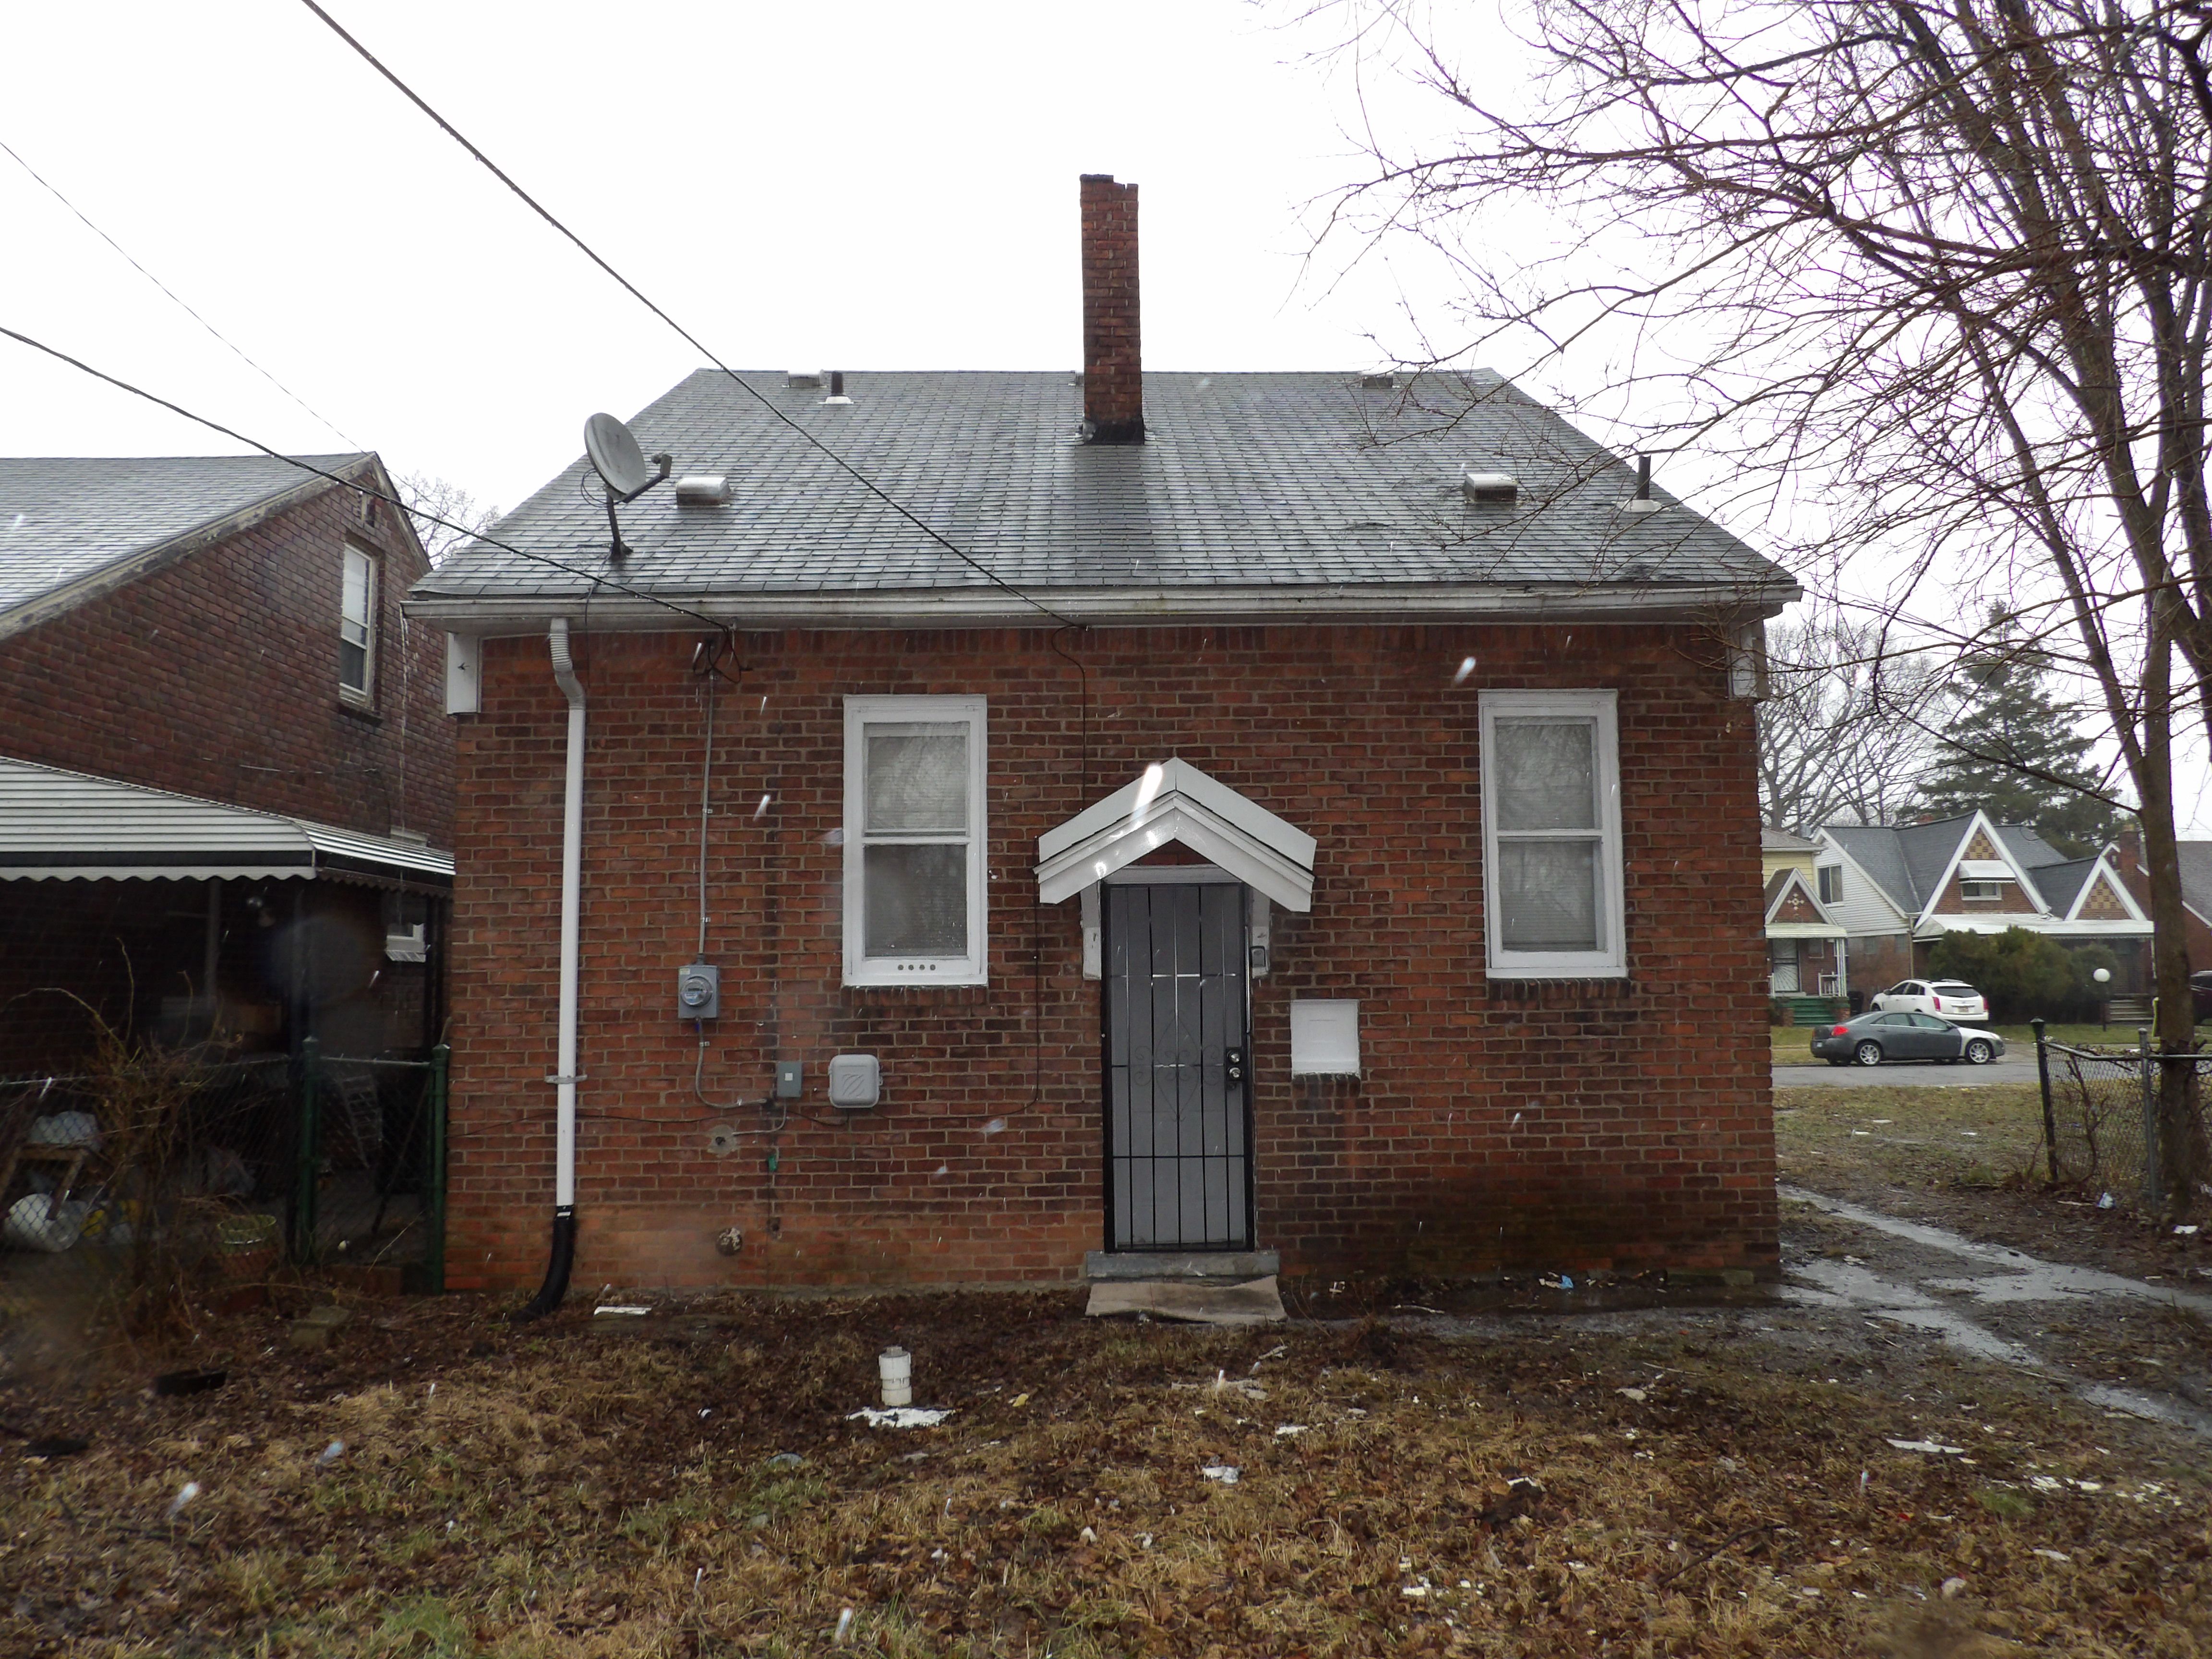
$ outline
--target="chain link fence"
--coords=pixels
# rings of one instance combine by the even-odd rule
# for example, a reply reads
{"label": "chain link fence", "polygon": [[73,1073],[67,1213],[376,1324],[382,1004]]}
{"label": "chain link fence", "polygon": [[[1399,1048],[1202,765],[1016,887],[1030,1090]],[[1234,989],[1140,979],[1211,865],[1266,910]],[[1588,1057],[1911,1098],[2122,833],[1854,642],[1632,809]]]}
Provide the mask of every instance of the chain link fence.
{"label": "chain link fence", "polygon": [[74,1075],[0,1079],[0,1267],[18,1293],[39,1281],[54,1286],[117,1289],[141,1300],[182,1294],[203,1300],[266,1279],[282,1265],[404,1265],[424,1290],[442,1290],[446,1050],[412,1059],[323,1057],[309,1042],[303,1054],[223,1060],[146,1049]]}
{"label": "chain link fence", "polygon": [[2152,1051],[2144,1037],[2133,1048],[2083,1048],[2044,1040],[2039,1028],[2038,1058],[2045,1117],[2045,1146],[2051,1182],[2096,1192],[2100,1204],[2121,1205],[2157,1215],[2166,1209],[2160,1141],[2159,1075],[2166,1066],[2184,1066],[2190,1072],[2190,1128],[2200,1149],[2206,1135],[2205,1101],[2208,1079],[2212,1079],[2212,1054],[2161,1055]]}

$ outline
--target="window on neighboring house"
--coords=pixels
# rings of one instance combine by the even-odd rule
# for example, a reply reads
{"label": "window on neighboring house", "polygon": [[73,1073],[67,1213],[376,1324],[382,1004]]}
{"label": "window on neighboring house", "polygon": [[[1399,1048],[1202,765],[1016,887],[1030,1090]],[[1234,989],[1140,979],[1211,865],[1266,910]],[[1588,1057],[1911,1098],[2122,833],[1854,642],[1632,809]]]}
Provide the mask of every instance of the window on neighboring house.
{"label": "window on neighboring house", "polygon": [[373,696],[376,637],[375,619],[379,563],[374,556],[349,544],[343,550],[340,624],[339,684],[342,695],[349,700],[367,703]]}
{"label": "window on neighboring house", "polygon": [[1488,965],[1494,975],[1544,977],[1622,976],[1626,972],[1614,693],[1608,691],[1534,692],[1492,690],[1480,696],[1480,732]]}
{"label": "window on neighboring house", "polygon": [[2004,884],[2000,880],[1962,880],[1960,885],[1961,896],[1964,900],[1997,900],[2002,898]]}
{"label": "window on neighboring house", "polygon": [[1819,866],[1817,872],[1818,896],[1821,903],[1832,903],[1841,899],[1843,892],[1843,874],[1840,866]]}
{"label": "window on neighboring house", "polygon": [[985,698],[903,696],[846,699],[845,882],[845,980],[853,985],[986,982],[987,847],[985,813]]}

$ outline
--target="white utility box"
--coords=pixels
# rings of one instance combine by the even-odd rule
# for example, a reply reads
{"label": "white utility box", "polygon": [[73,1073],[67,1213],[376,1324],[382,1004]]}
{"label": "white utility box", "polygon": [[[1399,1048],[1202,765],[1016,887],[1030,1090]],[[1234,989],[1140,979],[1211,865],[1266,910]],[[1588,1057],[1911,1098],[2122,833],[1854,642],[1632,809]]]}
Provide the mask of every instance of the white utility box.
{"label": "white utility box", "polygon": [[836,1108],[850,1110],[871,1109],[878,1103],[882,1084],[878,1058],[872,1054],[847,1054],[832,1056],[828,1066],[828,1092],[830,1103]]}

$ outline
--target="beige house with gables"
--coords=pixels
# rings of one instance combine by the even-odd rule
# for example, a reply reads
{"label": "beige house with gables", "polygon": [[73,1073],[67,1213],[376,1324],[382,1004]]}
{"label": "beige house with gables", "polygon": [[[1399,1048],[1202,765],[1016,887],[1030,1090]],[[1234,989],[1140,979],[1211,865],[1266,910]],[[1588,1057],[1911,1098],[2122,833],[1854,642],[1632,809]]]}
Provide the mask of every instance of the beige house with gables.
{"label": "beige house with gables", "polygon": [[2032,827],[1996,823],[1980,811],[1929,823],[1894,826],[1829,825],[1820,832],[1814,860],[1814,895],[1823,910],[1843,925],[1855,983],[1869,994],[1928,971],[1928,956],[1936,941],[1951,932],[1999,933],[2015,927],[2051,937],[2064,945],[2103,943],[2121,962],[2114,994],[2138,993],[2147,982],[2152,924],[2122,876],[2116,848],[2107,846],[2091,857],[2074,858],[2045,842]]}

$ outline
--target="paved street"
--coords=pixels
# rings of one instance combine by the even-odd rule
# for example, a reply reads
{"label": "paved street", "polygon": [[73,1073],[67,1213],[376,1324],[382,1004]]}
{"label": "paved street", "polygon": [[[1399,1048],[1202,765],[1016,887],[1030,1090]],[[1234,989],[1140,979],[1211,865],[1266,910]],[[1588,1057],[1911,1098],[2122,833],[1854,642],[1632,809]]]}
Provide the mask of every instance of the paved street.
{"label": "paved street", "polygon": [[1874,1067],[1831,1066],[1824,1063],[1776,1065],[1773,1069],[1774,1085],[1778,1088],[1829,1087],[1942,1087],[1984,1086],[1999,1084],[2035,1084],[2038,1077],[2033,1049],[2024,1056],[2014,1054],[1981,1067],[1963,1064],[1893,1064]]}

